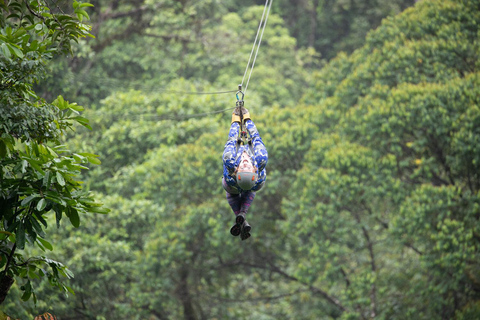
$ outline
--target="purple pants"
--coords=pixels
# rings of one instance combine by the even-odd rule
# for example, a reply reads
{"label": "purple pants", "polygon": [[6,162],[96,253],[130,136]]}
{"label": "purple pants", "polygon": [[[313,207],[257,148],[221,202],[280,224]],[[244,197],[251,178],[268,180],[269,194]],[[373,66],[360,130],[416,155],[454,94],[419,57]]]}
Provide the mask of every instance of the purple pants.
{"label": "purple pants", "polygon": [[237,215],[241,212],[244,212],[246,214],[254,199],[257,192],[249,191],[244,191],[240,193],[238,190],[230,186],[226,183],[224,179],[222,179],[222,184],[226,192],[226,196],[227,200],[235,215]]}

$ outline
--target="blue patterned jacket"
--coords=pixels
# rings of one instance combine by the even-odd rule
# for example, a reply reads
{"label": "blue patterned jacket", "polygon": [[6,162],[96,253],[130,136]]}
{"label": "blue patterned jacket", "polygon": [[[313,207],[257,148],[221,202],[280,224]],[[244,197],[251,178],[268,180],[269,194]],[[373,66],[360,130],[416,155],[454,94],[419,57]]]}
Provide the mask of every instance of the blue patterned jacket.
{"label": "blue patterned jacket", "polygon": [[223,175],[226,183],[230,186],[235,188],[240,192],[242,191],[236,182],[235,171],[240,162],[241,154],[245,151],[252,157],[254,165],[257,169],[258,178],[256,184],[251,190],[256,191],[260,190],[264,185],[266,180],[266,167],[268,160],[268,153],[255,125],[252,120],[246,120],[245,125],[248,132],[252,140],[252,145],[239,145],[237,151],[237,139],[239,135],[240,125],[236,122],[232,123],[229,133],[227,142],[225,145],[223,155],[223,166],[224,170]]}

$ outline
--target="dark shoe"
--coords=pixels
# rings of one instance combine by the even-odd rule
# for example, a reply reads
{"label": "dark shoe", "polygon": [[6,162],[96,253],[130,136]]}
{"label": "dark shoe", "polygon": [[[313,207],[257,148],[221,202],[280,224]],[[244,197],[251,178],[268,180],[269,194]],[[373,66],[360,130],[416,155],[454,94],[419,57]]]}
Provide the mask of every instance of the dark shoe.
{"label": "dark shoe", "polygon": [[236,217],[235,224],[231,229],[230,232],[233,236],[237,236],[240,235],[242,228],[243,225],[245,221],[245,214],[244,212],[240,212]]}
{"label": "dark shoe", "polygon": [[241,233],[241,225],[237,224],[233,225],[230,231],[230,233],[233,235],[231,236],[235,236],[235,237],[240,235]]}
{"label": "dark shoe", "polygon": [[251,227],[247,221],[245,220],[242,225],[241,229],[241,233],[240,233],[242,241],[247,239],[251,236],[250,231],[251,231]]}
{"label": "dark shoe", "polygon": [[247,239],[250,238],[251,234],[249,233],[245,233],[247,234],[241,234],[241,239],[242,241]]}
{"label": "dark shoe", "polygon": [[241,227],[244,222],[246,217],[245,212],[240,212],[236,217],[236,224],[240,225]]}

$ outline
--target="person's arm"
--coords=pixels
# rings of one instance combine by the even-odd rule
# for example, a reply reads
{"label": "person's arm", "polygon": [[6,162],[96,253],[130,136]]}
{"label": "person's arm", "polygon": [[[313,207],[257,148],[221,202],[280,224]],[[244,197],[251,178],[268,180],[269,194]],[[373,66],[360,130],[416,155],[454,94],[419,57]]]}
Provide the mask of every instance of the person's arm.
{"label": "person's arm", "polygon": [[232,122],[227,141],[224,148],[223,157],[223,161],[224,165],[227,169],[230,174],[234,173],[236,169],[235,164],[237,153],[237,139],[239,132],[239,122]]}
{"label": "person's arm", "polygon": [[268,153],[266,148],[261,138],[255,125],[251,119],[249,119],[244,123],[251,137],[252,141],[255,159],[258,165],[258,172],[260,172],[266,167],[268,160]]}

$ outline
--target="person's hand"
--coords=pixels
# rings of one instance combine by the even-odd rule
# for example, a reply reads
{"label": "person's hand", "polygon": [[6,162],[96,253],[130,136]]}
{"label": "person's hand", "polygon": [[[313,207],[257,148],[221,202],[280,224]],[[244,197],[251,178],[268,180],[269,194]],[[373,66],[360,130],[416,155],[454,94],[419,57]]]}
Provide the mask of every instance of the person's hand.
{"label": "person's hand", "polygon": [[[232,115],[232,123],[236,122],[240,123],[241,122],[240,115],[240,107],[236,107],[233,112]],[[251,119],[249,111],[245,107],[241,107],[241,109],[243,120],[244,121]]]}

